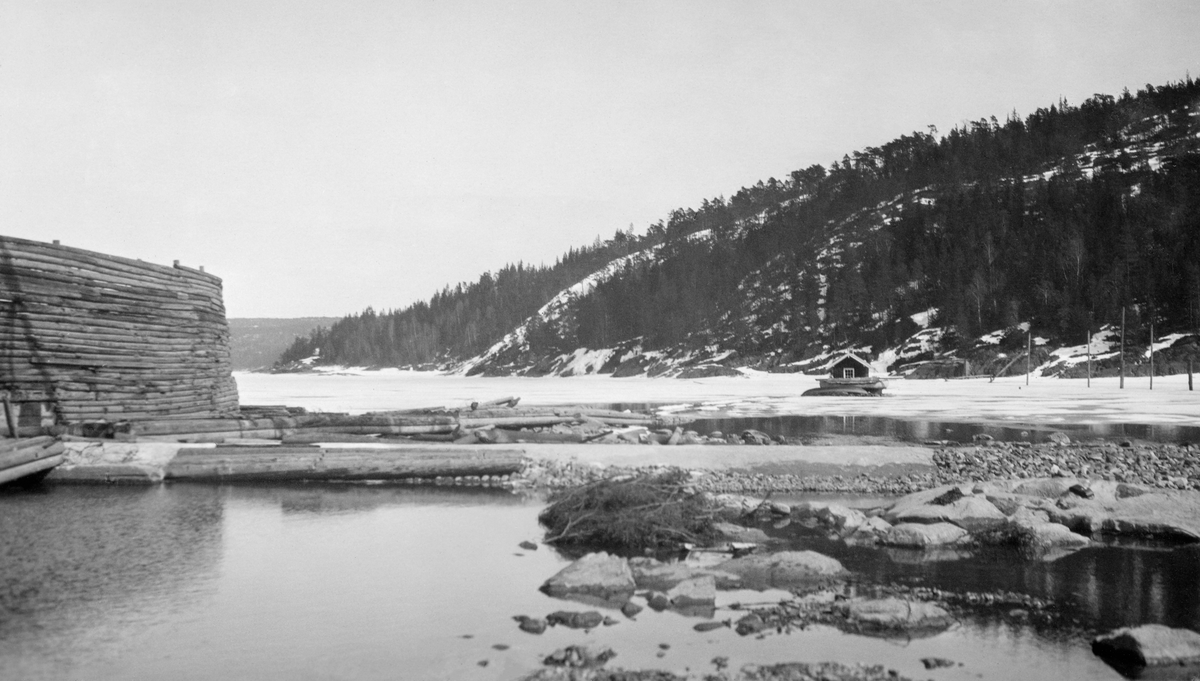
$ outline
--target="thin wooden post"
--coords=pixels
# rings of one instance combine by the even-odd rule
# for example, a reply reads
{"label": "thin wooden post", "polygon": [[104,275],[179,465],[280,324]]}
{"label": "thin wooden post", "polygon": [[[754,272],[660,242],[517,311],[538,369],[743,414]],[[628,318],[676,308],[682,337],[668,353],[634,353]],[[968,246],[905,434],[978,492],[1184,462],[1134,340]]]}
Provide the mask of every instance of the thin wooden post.
{"label": "thin wooden post", "polygon": [[1188,387],[1189,391],[1193,391],[1193,360],[1189,357],[1188,364]]}
{"label": "thin wooden post", "polygon": [[6,392],[2,397],[3,404],[3,408],[6,424],[10,434],[14,439],[19,437],[17,421],[12,412],[12,405]]}
{"label": "thin wooden post", "polygon": [[1087,355],[1087,387],[1090,387],[1090,382],[1092,374],[1091,356],[1090,347],[1091,332],[1089,326],[1087,333],[1086,349]]}
{"label": "thin wooden post", "polygon": [[1028,387],[1029,384],[1031,369],[1032,330],[1032,324],[1031,322],[1027,334],[1027,344],[1026,363],[1027,367],[1026,376],[1026,384]]}
{"label": "thin wooden post", "polygon": [[1119,389],[1124,389],[1125,367],[1125,338],[1126,316],[1126,311],[1123,306],[1122,313],[1121,336],[1120,365],[1120,372]]}

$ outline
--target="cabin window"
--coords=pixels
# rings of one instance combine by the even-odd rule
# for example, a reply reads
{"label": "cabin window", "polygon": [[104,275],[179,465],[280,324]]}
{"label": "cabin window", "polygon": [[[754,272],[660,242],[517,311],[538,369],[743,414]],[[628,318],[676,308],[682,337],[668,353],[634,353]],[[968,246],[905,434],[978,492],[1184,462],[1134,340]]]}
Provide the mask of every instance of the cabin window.
{"label": "cabin window", "polygon": [[852,368],[843,368],[843,378],[855,378],[855,370]]}

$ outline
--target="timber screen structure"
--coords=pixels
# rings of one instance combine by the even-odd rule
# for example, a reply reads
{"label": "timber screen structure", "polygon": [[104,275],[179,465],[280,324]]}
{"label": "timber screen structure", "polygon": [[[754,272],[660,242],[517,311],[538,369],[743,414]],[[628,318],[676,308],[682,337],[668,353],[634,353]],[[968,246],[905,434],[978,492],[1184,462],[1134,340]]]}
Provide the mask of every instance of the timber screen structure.
{"label": "timber screen structure", "polygon": [[221,278],[183,266],[169,267],[53,244],[0,236],[0,394],[17,403],[39,402],[53,411],[54,420],[61,423],[185,417],[204,418],[238,414],[237,387],[231,374],[229,332],[223,304]]}

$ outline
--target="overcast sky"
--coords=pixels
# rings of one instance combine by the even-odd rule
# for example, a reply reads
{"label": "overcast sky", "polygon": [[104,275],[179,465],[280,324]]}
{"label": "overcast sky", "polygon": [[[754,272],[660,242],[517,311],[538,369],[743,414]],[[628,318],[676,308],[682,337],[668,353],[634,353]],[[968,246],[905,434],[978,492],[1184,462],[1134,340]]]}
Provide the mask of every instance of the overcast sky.
{"label": "overcast sky", "polygon": [[1068,101],[1200,75],[1200,2],[700,2],[413,2],[401,0],[112,0],[94,1],[0,0],[0,232],[167,264],[176,259],[222,276],[229,317],[338,316],[367,307],[397,308],[510,262],[551,263],[563,252],[633,224],[638,233],[670,211],[818,162],[827,165],[845,154],[934,124],[939,128],[1015,110],[1023,116],[1064,96]]}

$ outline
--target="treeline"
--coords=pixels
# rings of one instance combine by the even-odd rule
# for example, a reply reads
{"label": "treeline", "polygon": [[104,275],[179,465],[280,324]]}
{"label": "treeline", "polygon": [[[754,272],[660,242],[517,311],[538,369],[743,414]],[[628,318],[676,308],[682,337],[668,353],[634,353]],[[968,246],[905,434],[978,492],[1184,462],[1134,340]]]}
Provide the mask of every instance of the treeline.
{"label": "treeline", "polygon": [[[1028,115],[968,122],[942,135],[931,129],[850,154],[826,167],[816,165],[703,202],[698,208],[676,209],[641,236],[621,231],[608,241],[571,252],[552,267],[510,266],[400,311],[354,315],[298,341],[280,358],[283,363],[320,353],[322,362],[349,364],[405,364],[477,355],[527,318],[555,294],[619,256],[661,243],[659,256],[626,269],[576,301],[566,318],[531,326],[529,339],[535,354],[612,345],[638,336],[648,350],[685,342],[713,343],[750,353],[828,343],[896,344],[915,329],[907,316],[932,308],[964,338],[1029,320],[1043,333],[1080,339],[1086,328],[1118,319],[1122,308],[1165,325],[1195,328],[1200,318],[1200,171],[1196,134],[1200,82],[1191,79],[1116,96],[1096,95],[1078,106],[1062,101]],[[769,269],[792,298],[772,301],[777,318],[747,322],[750,293],[743,287]],[[858,219],[865,210],[900,197],[901,208],[886,230]],[[1121,150],[1136,140],[1163,139],[1155,165]],[[1073,161],[1089,147],[1116,152],[1100,167],[1083,172]],[[817,267],[817,256],[841,239],[836,266]],[[708,229],[708,238],[683,238]],[[774,324],[782,333],[759,333]]]}
{"label": "treeline", "polygon": [[613,239],[570,251],[552,266],[507,265],[495,273],[485,273],[474,283],[460,283],[434,294],[428,302],[422,301],[402,309],[378,312],[369,307],[361,313],[353,314],[296,339],[281,355],[277,364],[284,364],[319,355],[320,363],[331,364],[395,366],[433,362],[440,359],[471,356],[485,350],[561,290],[614,259],[642,247],[627,232],[619,232]]}

